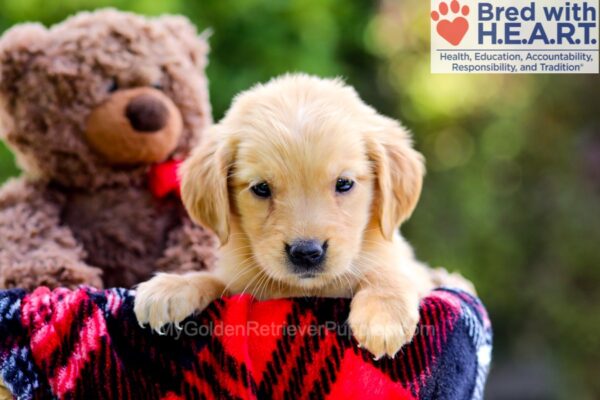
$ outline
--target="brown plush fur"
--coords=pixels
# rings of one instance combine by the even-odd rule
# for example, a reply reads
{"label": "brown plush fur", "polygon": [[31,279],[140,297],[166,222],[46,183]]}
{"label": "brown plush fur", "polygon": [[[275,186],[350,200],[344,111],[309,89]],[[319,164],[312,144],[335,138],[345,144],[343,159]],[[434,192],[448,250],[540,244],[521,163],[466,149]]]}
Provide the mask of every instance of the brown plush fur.
{"label": "brown plush fur", "polygon": [[[90,284],[96,286],[130,286],[146,279],[156,270],[177,272],[203,269],[213,265],[216,240],[212,234],[191,223],[178,198],[155,199],[147,188],[148,162],[185,157],[210,122],[210,109],[204,70],[208,45],[184,17],[166,16],[152,19],[113,10],[102,10],[91,13],[81,13],[49,29],[37,24],[19,25],[6,32],[0,41],[0,135],[14,151],[24,176],[9,182],[0,189],[0,288]],[[126,104],[121,100],[140,88],[166,106],[159,120],[171,117],[167,140],[160,140],[161,133],[138,132],[123,123]],[[90,139],[90,133],[114,135],[115,129],[124,137],[122,146],[112,146],[119,156],[112,157]],[[103,107],[115,113],[103,111],[102,121],[121,121],[102,130],[90,131],[89,116]],[[142,151],[140,145],[154,146]]]}

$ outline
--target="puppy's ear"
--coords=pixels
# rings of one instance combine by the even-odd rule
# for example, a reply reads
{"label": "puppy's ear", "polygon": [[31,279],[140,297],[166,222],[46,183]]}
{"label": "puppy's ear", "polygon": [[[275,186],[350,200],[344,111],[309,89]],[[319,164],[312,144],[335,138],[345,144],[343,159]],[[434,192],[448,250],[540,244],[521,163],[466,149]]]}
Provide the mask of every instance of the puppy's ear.
{"label": "puppy's ear", "polygon": [[180,171],[182,200],[192,219],[198,223],[213,230],[219,238],[222,245],[228,241],[229,233],[229,215],[230,211],[228,189],[228,173],[234,157],[235,151],[232,141],[224,134],[223,129],[220,125],[214,125],[205,132],[203,141],[183,164]]}
{"label": "puppy's ear", "polygon": [[420,195],[423,178],[425,172],[423,156],[412,148],[412,142],[409,134],[397,121],[377,115],[373,121],[366,138],[369,157],[373,164],[376,177],[375,200],[374,210],[378,215],[381,232],[386,239],[391,240],[395,231],[411,214],[415,207]]}

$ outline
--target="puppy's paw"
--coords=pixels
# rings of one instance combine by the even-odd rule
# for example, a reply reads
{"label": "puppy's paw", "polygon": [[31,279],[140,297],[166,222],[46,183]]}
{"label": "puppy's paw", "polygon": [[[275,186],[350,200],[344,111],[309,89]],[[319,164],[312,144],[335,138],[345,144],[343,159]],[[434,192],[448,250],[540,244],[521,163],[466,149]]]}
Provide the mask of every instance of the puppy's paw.
{"label": "puppy's paw", "polygon": [[472,282],[463,277],[460,273],[456,272],[449,273],[446,269],[442,267],[434,268],[429,270],[432,282],[435,287],[441,287],[443,286],[461,289],[475,296],[477,296],[475,288]]}
{"label": "puppy's paw", "polygon": [[352,301],[349,322],[350,327],[359,345],[373,354],[376,359],[386,356],[393,357],[403,346],[411,341],[415,333],[419,319],[418,302],[411,304],[400,298],[384,298],[375,294],[358,292]]}
{"label": "puppy's paw", "polygon": [[164,333],[160,328],[169,323],[178,324],[193,313],[201,311],[214,300],[219,297],[223,289],[223,284],[216,278],[206,273],[194,273],[185,275],[165,274],[159,274],[148,281],[139,285],[136,291],[134,307],[134,312],[140,325],[148,324],[153,329],[160,333]]}

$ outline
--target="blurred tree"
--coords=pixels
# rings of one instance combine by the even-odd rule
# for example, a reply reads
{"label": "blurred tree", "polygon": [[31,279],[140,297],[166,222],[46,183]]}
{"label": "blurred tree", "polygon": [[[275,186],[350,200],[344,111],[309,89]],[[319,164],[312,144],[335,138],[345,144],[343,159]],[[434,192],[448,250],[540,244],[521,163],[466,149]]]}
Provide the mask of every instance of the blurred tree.
{"label": "blurred tree", "polygon": [[[600,146],[599,81],[596,75],[579,76],[433,75],[429,72],[429,21],[424,16],[428,14],[430,4],[412,0],[402,1],[385,0],[369,26],[367,43],[370,50],[381,58],[379,78],[381,86],[390,83],[396,93],[396,114],[417,133],[417,140],[428,160],[429,172],[421,202],[414,216],[405,229],[422,257],[431,262],[462,271],[474,280],[480,294],[489,308],[495,329],[495,364],[520,365],[536,360],[557,371],[560,379],[540,383],[545,387],[540,398],[598,398],[600,391],[597,362],[600,357],[600,267],[600,252],[597,245],[600,234]],[[523,393],[510,392],[511,382],[504,382],[502,393],[488,393],[490,398],[525,398]],[[517,379],[523,370],[515,370],[507,379]]]}

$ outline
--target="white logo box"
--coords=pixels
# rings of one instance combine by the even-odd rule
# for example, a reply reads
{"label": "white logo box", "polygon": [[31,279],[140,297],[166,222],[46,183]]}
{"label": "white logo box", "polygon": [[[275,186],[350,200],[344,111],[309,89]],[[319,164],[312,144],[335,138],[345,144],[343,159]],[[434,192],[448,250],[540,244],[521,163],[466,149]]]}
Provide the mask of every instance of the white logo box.
{"label": "white logo box", "polygon": [[509,0],[453,0],[447,1],[431,0],[431,73],[599,73],[598,0],[572,0],[568,1],[548,0],[523,1]]}

